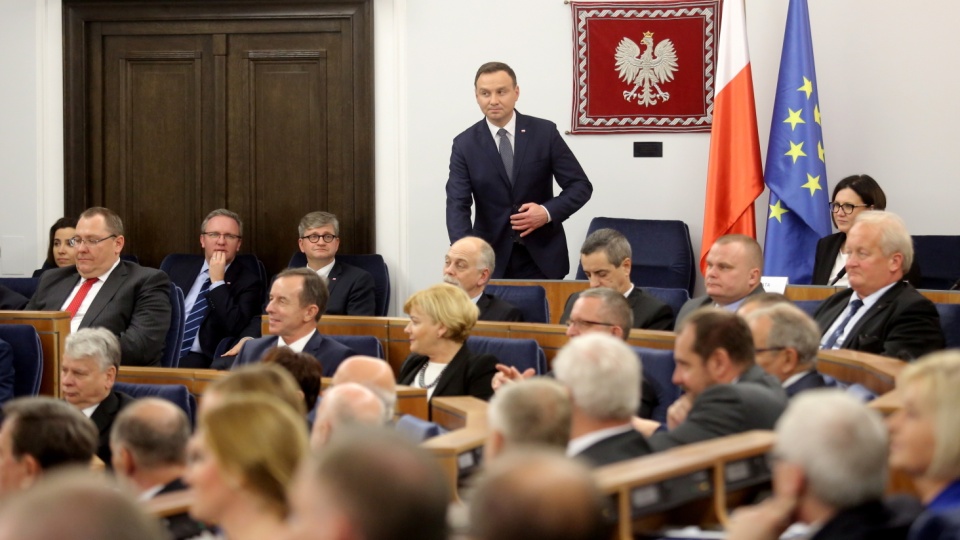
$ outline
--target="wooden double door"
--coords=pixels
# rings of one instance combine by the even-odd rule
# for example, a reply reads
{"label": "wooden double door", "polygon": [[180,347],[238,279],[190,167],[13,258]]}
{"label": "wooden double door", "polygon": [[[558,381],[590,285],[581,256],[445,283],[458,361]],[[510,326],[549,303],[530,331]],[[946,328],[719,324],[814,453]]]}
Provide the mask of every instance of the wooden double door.
{"label": "wooden double door", "polygon": [[200,222],[207,212],[223,206],[239,213],[244,220],[243,251],[258,254],[272,274],[283,268],[296,248],[298,221],[306,212],[324,209],[339,215],[344,253],[374,252],[374,208],[372,58],[372,27],[369,0],[350,2],[264,2],[257,4],[226,2],[76,2],[64,1],[66,149],[66,211],[75,215],[89,206],[106,206],[118,212],[124,220],[128,252],[139,256],[143,265],[157,266],[167,253],[197,252]]}

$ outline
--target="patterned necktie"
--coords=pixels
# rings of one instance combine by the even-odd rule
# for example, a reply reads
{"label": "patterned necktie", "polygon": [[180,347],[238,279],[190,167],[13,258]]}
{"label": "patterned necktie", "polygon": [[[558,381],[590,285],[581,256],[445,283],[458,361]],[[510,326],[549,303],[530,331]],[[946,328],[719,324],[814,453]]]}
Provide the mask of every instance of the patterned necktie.
{"label": "patterned necktie", "polygon": [[514,153],[508,137],[508,133],[504,128],[500,128],[498,134],[500,138],[499,145],[499,151],[509,179],[512,186],[513,182],[513,169]]}
{"label": "patterned necktie", "polygon": [[89,278],[83,283],[71,302],[67,307],[65,311],[70,312],[71,319],[75,317],[83,301],[92,287],[100,278]]}
{"label": "patterned necktie", "polygon": [[207,296],[211,282],[208,276],[204,281],[199,292],[196,300],[189,314],[186,319],[184,333],[183,343],[180,352],[181,359],[189,353],[198,334],[199,329],[204,319],[208,305]]}
{"label": "patterned necktie", "polygon": [[833,349],[849,323],[860,308],[864,305],[862,300],[856,299],[850,303],[850,310],[847,316],[837,328],[822,348],[825,349]]}

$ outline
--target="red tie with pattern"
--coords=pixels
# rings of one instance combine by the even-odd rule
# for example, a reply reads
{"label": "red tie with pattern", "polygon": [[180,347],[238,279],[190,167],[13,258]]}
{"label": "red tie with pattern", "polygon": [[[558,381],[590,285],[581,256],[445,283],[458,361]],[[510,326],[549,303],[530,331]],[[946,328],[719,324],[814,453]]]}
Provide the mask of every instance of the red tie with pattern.
{"label": "red tie with pattern", "polygon": [[84,282],[71,302],[67,307],[65,311],[69,312],[72,318],[75,316],[86,296],[92,287],[98,280],[98,278],[89,278]]}

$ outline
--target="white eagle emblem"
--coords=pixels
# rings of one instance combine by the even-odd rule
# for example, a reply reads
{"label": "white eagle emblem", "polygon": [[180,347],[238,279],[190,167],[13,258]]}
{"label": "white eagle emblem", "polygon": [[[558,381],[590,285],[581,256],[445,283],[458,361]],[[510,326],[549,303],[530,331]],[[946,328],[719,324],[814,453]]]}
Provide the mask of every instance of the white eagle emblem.
{"label": "white eagle emblem", "polygon": [[[659,85],[673,80],[674,74],[678,69],[677,56],[674,45],[670,39],[661,40],[654,48],[653,32],[645,32],[641,44],[647,46],[641,55],[641,47],[627,37],[623,38],[618,46],[615,54],[616,64],[621,79],[634,86],[632,90],[623,92],[624,99],[629,102],[635,98],[638,104],[643,106],[656,105],[659,99],[666,101],[670,99],[670,94],[662,90]],[[638,96],[638,91],[642,86],[642,91]]]}

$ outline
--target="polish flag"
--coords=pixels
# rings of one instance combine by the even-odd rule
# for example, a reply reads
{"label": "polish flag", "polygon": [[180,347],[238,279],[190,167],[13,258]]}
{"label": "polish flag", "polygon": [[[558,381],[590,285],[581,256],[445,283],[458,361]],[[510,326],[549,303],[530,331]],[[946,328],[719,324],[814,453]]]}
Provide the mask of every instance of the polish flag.
{"label": "polish flag", "polygon": [[706,256],[715,239],[727,234],[740,233],[756,238],[754,202],[764,190],[751,68],[749,58],[744,9],[744,0],[723,0],[714,104],[700,263],[702,273],[706,271]]}

